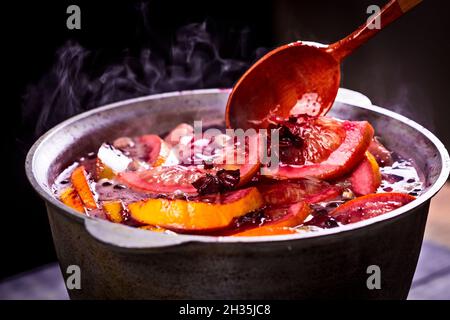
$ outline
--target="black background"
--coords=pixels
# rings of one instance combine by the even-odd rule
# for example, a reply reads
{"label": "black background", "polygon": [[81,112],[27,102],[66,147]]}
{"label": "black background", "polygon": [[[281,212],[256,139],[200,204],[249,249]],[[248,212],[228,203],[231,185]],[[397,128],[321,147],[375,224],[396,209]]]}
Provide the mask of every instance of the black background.
{"label": "black background", "polygon": [[[113,62],[125,52],[139,51],[142,47],[150,47],[165,53],[172,43],[175,30],[189,23],[206,21],[218,43],[222,57],[242,60],[250,63],[255,57],[254,52],[261,47],[270,49],[280,44],[300,39],[324,42],[332,42],[344,36],[366,20],[366,7],[371,4],[382,5],[385,1],[348,0],[344,1],[297,1],[293,0],[265,1],[170,1],[166,0],[140,1],[35,1],[27,0],[2,3],[2,29],[4,34],[2,43],[4,92],[2,126],[6,141],[3,158],[4,173],[0,245],[2,250],[0,261],[0,278],[24,271],[51,261],[55,258],[44,205],[28,184],[23,168],[26,153],[35,139],[33,117],[24,120],[21,109],[27,86],[37,83],[55,62],[55,51],[70,39],[99,54],[103,65]],[[450,23],[448,6],[444,0],[425,0],[420,6],[402,18],[361,48],[344,62],[342,86],[360,91],[368,96],[375,104],[392,109],[416,120],[438,135],[446,146],[450,146],[450,105],[448,101],[450,61]],[[66,9],[72,3],[81,7],[81,30],[67,30],[66,25]]]}

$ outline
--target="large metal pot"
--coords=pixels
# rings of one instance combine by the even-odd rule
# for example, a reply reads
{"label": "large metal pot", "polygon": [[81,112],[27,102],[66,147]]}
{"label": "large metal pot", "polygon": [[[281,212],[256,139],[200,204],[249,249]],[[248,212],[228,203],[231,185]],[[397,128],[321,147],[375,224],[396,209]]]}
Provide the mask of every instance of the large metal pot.
{"label": "large metal pot", "polygon": [[[125,135],[135,135],[149,132],[162,133],[180,123],[202,119],[205,125],[221,125],[229,90],[212,89],[161,94],[119,102],[78,115],[60,124],[40,138],[29,152],[26,163],[28,179],[46,203],[56,251],[65,278],[68,265],[78,265],[81,270],[81,289],[68,290],[71,298],[150,298],[154,299],[177,298],[275,298],[369,298],[402,299],[407,297],[420,251],[431,197],[442,187],[448,177],[450,164],[449,156],[441,142],[427,130],[411,120],[390,111],[372,105],[366,97],[354,91],[341,89],[331,113],[342,118],[355,120],[366,119],[370,121],[389,147],[405,157],[413,158],[424,175],[426,192],[410,204],[376,218],[338,228],[303,234],[253,238],[227,238],[187,235],[170,235],[146,231],[89,218],[67,207],[54,198],[50,187],[56,175],[75,158],[96,149],[102,141]],[[369,290],[366,283],[368,276],[367,268],[371,265],[379,266],[381,271],[381,289]]]}

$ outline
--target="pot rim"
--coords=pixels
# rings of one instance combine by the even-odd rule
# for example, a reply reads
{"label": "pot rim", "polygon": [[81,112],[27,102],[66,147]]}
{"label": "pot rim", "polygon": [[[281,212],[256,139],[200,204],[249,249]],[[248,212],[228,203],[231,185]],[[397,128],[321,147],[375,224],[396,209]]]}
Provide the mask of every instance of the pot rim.
{"label": "pot rim", "polygon": [[[438,149],[442,164],[442,169],[435,183],[424,193],[411,202],[399,208],[385,214],[366,220],[333,228],[294,234],[284,235],[249,237],[213,236],[181,234],[158,234],[164,236],[176,238],[175,244],[190,242],[250,243],[295,240],[325,236],[363,228],[380,222],[389,220],[406,213],[430,200],[444,185],[450,173],[450,158],[447,150],[440,140],[432,133],[421,125],[406,117],[389,110],[373,105],[367,97],[358,92],[340,87],[335,101],[350,104],[354,107],[365,109],[393,118],[413,128],[428,138]],[[103,222],[128,229],[126,232],[131,233],[137,232],[141,236],[145,234],[155,233],[113,223],[84,215],[65,205],[53,196],[49,187],[45,188],[36,178],[34,172],[34,164],[35,156],[39,151],[44,142],[63,128],[79,120],[89,117],[93,114],[128,104],[182,95],[200,95],[230,92],[230,89],[201,89],[197,90],[177,91],[146,96],[119,101],[84,112],[68,119],[55,126],[39,138],[33,145],[27,155],[25,165],[27,178],[33,187],[43,199],[71,217],[86,223]]]}

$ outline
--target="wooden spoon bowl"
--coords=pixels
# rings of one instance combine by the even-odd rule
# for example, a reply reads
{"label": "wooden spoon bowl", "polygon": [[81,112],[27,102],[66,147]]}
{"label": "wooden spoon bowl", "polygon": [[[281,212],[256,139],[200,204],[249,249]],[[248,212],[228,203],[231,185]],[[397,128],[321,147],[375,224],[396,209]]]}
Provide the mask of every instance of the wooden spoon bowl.
{"label": "wooden spoon bowl", "polygon": [[308,109],[303,112],[312,115],[320,115],[330,108],[336,96],[340,81],[340,65],[331,55],[326,52],[326,48],[302,42],[296,42],[277,48],[269,53],[252,66],[236,84],[229,98],[226,113],[226,123],[228,127],[247,129],[252,127],[265,128],[268,124],[267,119],[272,115],[288,116],[292,108],[297,105],[298,109]]}
{"label": "wooden spoon bowl", "polygon": [[325,115],[331,107],[336,96],[340,81],[340,63],[347,56],[389,24],[417,5],[422,0],[392,0],[378,12],[372,16],[368,21],[347,37],[333,44],[324,46],[299,41],[279,47],[267,54],[258,61],[241,77],[234,87],[228,99],[225,118],[227,127],[244,129],[253,128],[266,128],[271,115],[287,116],[291,114]]}

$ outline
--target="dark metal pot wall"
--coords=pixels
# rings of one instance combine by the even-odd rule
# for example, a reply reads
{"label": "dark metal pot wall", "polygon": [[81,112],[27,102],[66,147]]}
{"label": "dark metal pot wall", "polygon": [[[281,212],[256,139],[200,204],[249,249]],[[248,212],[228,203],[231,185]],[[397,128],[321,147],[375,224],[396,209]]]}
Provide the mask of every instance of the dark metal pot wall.
{"label": "dark metal pot wall", "polygon": [[[27,162],[27,172],[32,184],[46,201],[55,246],[64,277],[68,266],[79,265],[81,272],[81,289],[68,290],[71,298],[151,299],[180,298],[212,299],[219,298],[230,299],[340,298],[403,299],[407,297],[419,255],[431,196],[441,187],[448,175],[449,165],[448,154],[438,140],[428,132],[422,132],[406,120],[376,107],[364,108],[361,104],[371,104],[357,93],[343,89],[333,112],[344,118],[355,119],[369,119],[386,140],[387,145],[405,156],[416,158],[418,167],[423,171],[427,189],[426,193],[414,202],[396,211],[369,221],[307,235],[252,239],[221,239],[210,237],[165,235],[87,218],[64,206],[52,197],[49,187],[56,174],[74,157],[94,149],[100,142],[126,134],[153,132],[162,133],[182,121],[192,121],[196,119],[208,119],[208,124],[220,123],[228,92],[221,90],[202,91],[149,97],[108,106],[75,118],[55,128],[39,141],[30,152]],[[366,268],[375,264],[381,268],[381,289],[369,290],[366,283],[369,275]]]}
{"label": "dark metal pot wall", "polygon": [[[92,237],[86,230],[83,224],[68,217],[59,208],[49,205],[49,217],[57,253],[64,276],[69,265],[79,265],[81,270],[81,290],[69,290],[70,297],[76,299],[124,299],[311,299],[316,298],[405,299],[409,291],[420,251],[428,208],[428,202],[405,215],[362,229],[316,238],[252,244],[244,243],[206,243],[192,242],[173,247],[158,249],[119,250]],[[381,270],[381,289],[368,290],[366,283],[368,276],[367,267],[371,265],[378,265]]]}

